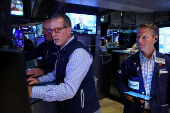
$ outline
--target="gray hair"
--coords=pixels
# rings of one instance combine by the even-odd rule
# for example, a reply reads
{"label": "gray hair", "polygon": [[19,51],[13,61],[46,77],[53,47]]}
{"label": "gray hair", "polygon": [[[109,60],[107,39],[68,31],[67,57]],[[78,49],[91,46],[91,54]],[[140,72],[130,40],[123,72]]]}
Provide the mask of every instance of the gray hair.
{"label": "gray hair", "polygon": [[141,27],[138,28],[150,28],[152,36],[155,37],[153,36],[158,36],[158,27],[155,25],[151,23],[145,23],[139,26]]}
{"label": "gray hair", "polygon": [[71,27],[71,20],[70,19],[67,15],[63,14],[58,14],[54,16],[50,19],[54,19],[55,17],[55,19],[62,18],[63,20],[63,26],[66,27]]}

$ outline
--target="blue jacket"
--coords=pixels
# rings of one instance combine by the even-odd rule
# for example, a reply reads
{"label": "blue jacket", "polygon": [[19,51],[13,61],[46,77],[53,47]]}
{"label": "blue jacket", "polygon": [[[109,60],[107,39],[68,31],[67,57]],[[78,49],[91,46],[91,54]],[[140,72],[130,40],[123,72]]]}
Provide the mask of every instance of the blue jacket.
{"label": "blue jacket", "polygon": [[25,53],[25,60],[27,61],[35,59],[41,56],[42,58],[43,66],[43,70],[45,75],[50,72],[52,72],[55,68],[55,64],[57,56],[57,51],[58,51],[57,47],[54,42],[55,41],[44,41],[46,42],[42,42],[38,47],[31,51]]}
{"label": "blue jacket", "polygon": [[[100,108],[98,100],[96,96],[96,92],[94,80],[93,73],[93,69],[91,64],[90,68],[82,82],[77,92],[73,98],[66,100],[62,101],[58,101],[58,106],[61,112],[64,113],[93,113],[99,109]],[[91,53],[88,49],[88,48],[84,46],[81,42],[77,41],[77,39],[75,36],[74,39],[70,42],[63,48],[60,51],[58,56],[60,56],[60,59],[58,64],[56,63],[57,64],[56,75],[56,79],[57,85],[61,83],[64,83],[64,79],[66,75],[65,75],[67,63],[69,62],[69,58],[72,53],[78,48],[82,48],[86,50],[87,52]]]}
{"label": "blue jacket", "polygon": [[[139,52],[135,53],[137,54],[132,55],[124,60],[117,74],[116,79],[116,86],[120,94],[120,97],[125,100],[124,107],[124,113],[143,113],[144,109],[144,104],[136,103],[134,103],[130,101],[124,97],[123,93],[127,91],[133,91],[146,94],[145,91],[143,80],[143,78],[141,68],[139,54]],[[156,52],[156,57],[165,59],[165,64],[159,65],[160,64],[155,62],[154,66],[154,70],[151,85],[151,89],[150,96],[153,98],[150,100],[151,108],[151,113],[168,113],[170,101],[170,59],[169,57],[158,52]],[[135,81],[139,82],[139,89],[132,89],[128,87],[128,80]],[[161,73],[159,73],[161,69],[165,69],[163,70],[168,72],[166,73],[159,74]]]}

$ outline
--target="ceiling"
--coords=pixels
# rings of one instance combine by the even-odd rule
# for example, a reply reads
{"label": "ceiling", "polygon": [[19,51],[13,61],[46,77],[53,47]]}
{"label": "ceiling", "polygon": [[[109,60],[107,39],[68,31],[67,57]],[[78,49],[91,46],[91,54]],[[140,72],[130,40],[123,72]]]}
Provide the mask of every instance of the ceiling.
{"label": "ceiling", "polygon": [[163,11],[170,11],[170,0],[57,0],[55,1],[62,2],[76,4],[86,5],[88,6],[101,7],[101,8],[117,10],[121,11],[125,11],[142,12],[146,12]]}
{"label": "ceiling", "polygon": [[31,0],[34,1],[34,8],[32,12],[32,18],[47,18],[47,14],[48,16],[50,12],[51,13],[59,9],[59,7],[64,8],[70,8],[90,10],[97,8],[100,9],[101,13],[101,15],[112,13],[118,11],[126,11],[140,13],[152,13],[156,11],[170,11],[170,0]]}
{"label": "ceiling", "polygon": [[41,22],[45,20],[48,16],[50,13],[54,12],[60,8],[71,8],[87,10],[93,10],[100,9],[101,13],[101,15],[103,15],[111,13],[118,11],[126,11],[140,13],[152,13],[156,11],[170,11],[170,0],[30,0],[31,2],[31,17],[30,22],[24,24],[34,25],[38,23],[36,22]]}

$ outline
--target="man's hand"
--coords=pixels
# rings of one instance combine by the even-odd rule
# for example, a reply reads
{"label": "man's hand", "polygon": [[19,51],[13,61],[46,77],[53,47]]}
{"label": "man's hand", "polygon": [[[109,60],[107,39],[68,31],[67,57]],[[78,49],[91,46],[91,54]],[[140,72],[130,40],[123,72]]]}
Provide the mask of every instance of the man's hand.
{"label": "man's hand", "polygon": [[132,102],[135,103],[133,99],[134,97],[124,94],[125,97]]}
{"label": "man's hand", "polygon": [[31,97],[32,87],[33,86],[27,86],[28,90],[29,98]]}
{"label": "man's hand", "polygon": [[28,78],[32,77],[30,78],[35,77],[39,77],[43,75],[44,75],[44,71],[42,69],[38,68],[34,68],[30,70],[25,74],[29,75],[33,75]]}
{"label": "man's hand", "polygon": [[36,78],[28,78],[27,81],[29,85],[38,84],[40,83],[40,80]]}
{"label": "man's hand", "polygon": [[143,104],[145,101],[144,100],[140,100],[141,103]]}
{"label": "man's hand", "polygon": [[[124,94],[125,97],[132,102],[135,103],[133,99],[134,99],[134,97]],[[144,101],[145,100],[140,100],[140,104],[141,102],[143,105]]]}

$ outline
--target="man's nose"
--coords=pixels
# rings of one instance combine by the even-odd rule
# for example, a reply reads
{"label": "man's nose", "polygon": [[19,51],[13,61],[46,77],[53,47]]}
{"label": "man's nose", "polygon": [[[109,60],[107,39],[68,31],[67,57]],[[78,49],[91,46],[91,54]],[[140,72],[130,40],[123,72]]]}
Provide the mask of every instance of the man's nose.
{"label": "man's nose", "polygon": [[143,39],[141,38],[143,37],[138,37],[136,41],[140,43],[140,41],[141,43]]}
{"label": "man's nose", "polygon": [[53,30],[51,34],[53,38],[54,37],[57,36],[57,32],[56,34]]}

